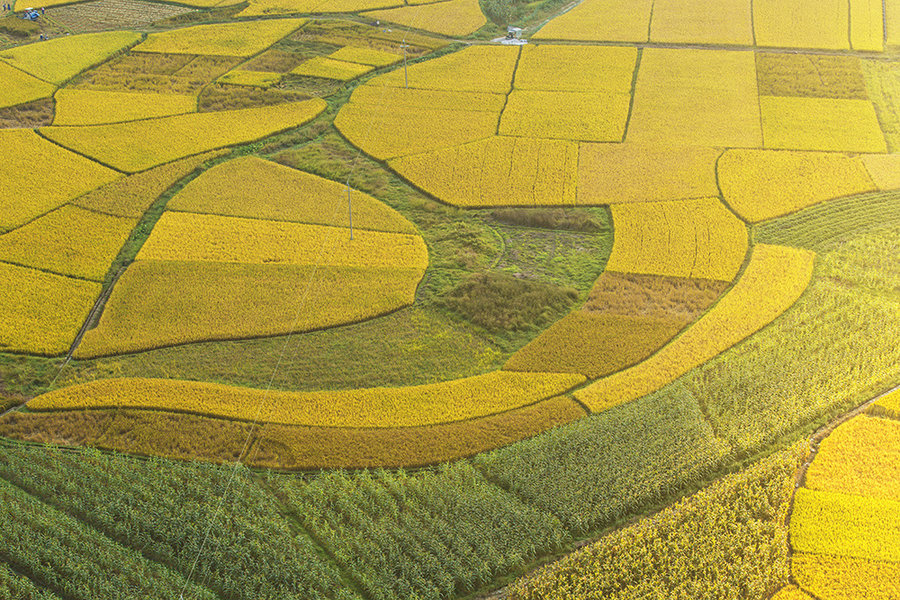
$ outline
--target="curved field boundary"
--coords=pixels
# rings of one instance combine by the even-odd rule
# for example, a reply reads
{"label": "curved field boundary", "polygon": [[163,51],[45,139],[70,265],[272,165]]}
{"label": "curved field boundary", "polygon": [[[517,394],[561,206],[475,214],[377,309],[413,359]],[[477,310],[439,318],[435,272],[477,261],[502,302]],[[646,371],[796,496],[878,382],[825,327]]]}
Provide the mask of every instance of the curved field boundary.
{"label": "curved field boundary", "polygon": [[748,266],[733,288],[708,312],[682,334],[644,362],[596,382],[574,395],[595,413],[635,399],[657,390],[756,332],[784,312],[800,297],[811,279],[815,254],[809,251],[776,246],[755,245]]}
{"label": "curved field boundary", "polygon": [[0,422],[2,436],[33,442],[62,442],[142,455],[154,455],[189,460],[225,461],[238,459],[248,436],[252,434],[252,443],[244,462],[250,466],[284,469],[415,467],[455,460],[507,445],[585,416],[585,410],[569,397],[554,397],[529,406],[471,420],[419,427],[385,428],[308,427],[265,423],[254,429],[250,423],[191,414],[129,409],[79,410],[44,413],[18,412],[7,414]]}

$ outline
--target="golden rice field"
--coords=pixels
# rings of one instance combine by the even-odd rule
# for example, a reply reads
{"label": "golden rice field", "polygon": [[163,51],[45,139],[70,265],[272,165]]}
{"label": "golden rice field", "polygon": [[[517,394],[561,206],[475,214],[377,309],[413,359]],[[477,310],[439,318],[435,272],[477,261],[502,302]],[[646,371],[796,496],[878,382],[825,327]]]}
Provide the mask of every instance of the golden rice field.
{"label": "golden rice field", "polygon": [[324,57],[314,57],[292,70],[291,74],[313,77],[317,77],[329,79],[334,79],[342,81],[349,81],[367,73],[373,69],[373,66]]}
{"label": "golden rice field", "polygon": [[337,13],[350,13],[360,11],[369,10],[396,5],[396,0],[337,0],[325,4],[320,0],[250,0],[247,7],[236,16],[241,17],[250,17],[322,12]]}
{"label": "golden rice field", "polygon": [[152,34],[134,49],[138,51],[158,53],[249,57],[260,52],[294,31],[307,21],[300,19],[279,19],[247,22],[201,25]]}
{"label": "golden rice field", "polygon": [[197,99],[189,95],[112,92],[76,89],[62,89],[55,94],[56,110],[53,126],[78,125],[95,125],[155,118],[197,112]]}
{"label": "golden rice field", "polygon": [[319,99],[266,107],[184,115],[117,124],[82,127],[50,127],[41,129],[41,134],[59,144],[123,171],[133,173],[175,160],[222,147],[253,141],[306,123],[323,111],[326,103]]}
{"label": "golden rice field", "polygon": [[864,598],[874,600],[888,600],[900,594],[900,567],[897,563],[817,554],[795,553],[792,558],[792,576],[803,589],[823,600],[850,600],[854,598]]}
{"label": "golden rice field", "polygon": [[535,39],[551,40],[637,42],[647,41],[653,4],[653,0],[631,0],[624,2],[617,0],[586,0],[571,10],[551,21],[537,32]]}
{"label": "golden rice field", "polygon": [[871,102],[857,99],[810,98],[789,97],[760,97],[763,139],[766,148],[881,153],[887,152],[886,143]]}
{"label": "golden rice field", "polygon": [[629,94],[607,94],[527,90],[514,90],[509,97],[500,120],[499,133],[504,136],[523,137],[599,142],[620,142],[624,134],[631,99]]}
{"label": "golden rice field", "polygon": [[36,398],[29,405],[36,410],[52,410],[121,407],[191,412],[225,418],[295,425],[330,427],[409,427],[451,422],[489,415],[528,405],[559,394],[584,381],[581,375],[537,373],[515,373],[500,371],[470,378],[423,386],[363,389],[343,391],[298,393],[256,390],[205,383],[163,380],[110,379],[71,387]]}
{"label": "golden rice field", "polygon": [[330,59],[341,61],[355,63],[377,67],[385,67],[398,62],[404,58],[400,54],[369,48],[346,46],[329,55]]}

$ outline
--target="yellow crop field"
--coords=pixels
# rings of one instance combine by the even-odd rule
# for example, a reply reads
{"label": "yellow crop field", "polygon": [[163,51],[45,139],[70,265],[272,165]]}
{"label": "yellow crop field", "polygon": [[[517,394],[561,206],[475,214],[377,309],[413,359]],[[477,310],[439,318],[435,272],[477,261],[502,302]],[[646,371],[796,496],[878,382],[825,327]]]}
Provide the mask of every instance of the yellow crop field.
{"label": "yellow crop field", "polygon": [[792,576],[805,589],[821,600],[892,600],[900,597],[900,564],[844,557],[802,553],[797,552],[792,555]]}
{"label": "yellow crop field", "polygon": [[688,323],[700,316],[729,286],[730,282],[718,281],[706,279],[691,279],[622,273],[606,270],[595,282],[584,305],[583,309],[587,311],[621,315],[648,317]]}
{"label": "yellow crop field", "polygon": [[776,593],[770,600],[813,600],[813,598],[795,586],[791,585],[783,588]]}
{"label": "yellow crop field", "polygon": [[[347,186],[320,177],[251,156],[236,159],[217,165],[189,183],[167,203],[167,210],[305,223],[349,227]],[[415,227],[400,214],[375,198],[359,191],[352,190],[350,198],[354,228],[397,233],[417,234]]]}
{"label": "yellow crop field", "polygon": [[746,226],[732,214],[715,198],[693,200],[615,204],[611,208],[615,230],[613,249],[606,267],[612,271],[681,277],[689,277],[730,281],[736,276],[746,256],[748,240]]}
{"label": "yellow crop field", "polygon": [[740,279],[719,301],[713,308],[671,342],[650,358],[635,366],[598,381],[574,395],[595,413],[635,399],[657,390],[739,342],[768,324],[791,306],[804,291],[811,277],[815,254],[806,250],[758,244],[753,247],[750,260]]}
{"label": "yellow crop field", "polygon": [[795,551],[894,562],[900,562],[900,502],[798,488],[795,494],[793,512],[790,524],[791,543]]}
{"label": "yellow crop field", "polygon": [[372,66],[337,60],[325,57],[313,57],[300,65],[291,71],[292,74],[312,77],[316,77],[346,81],[351,80],[373,70]]}
{"label": "yellow crop field", "polygon": [[650,33],[650,42],[741,45],[746,46],[753,45],[751,0],[655,0]]}
{"label": "yellow crop field", "polygon": [[805,486],[814,490],[867,496],[900,502],[900,421],[860,416],[839,427],[823,441],[815,460],[808,469]]}
{"label": "yellow crop field", "polygon": [[558,321],[511,357],[504,367],[507,371],[554,372],[581,373],[591,379],[605,376],[640,362],[661,347],[686,325],[688,321],[666,318],[617,315],[582,311],[575,311]]}
{"label": "yellow crop field", "polygon": [[431,151],[449,146],[455,146],[494,136],[500,113],[477,111],[428,109],[406,112],[391,106],[379,104],[362,104],[351,102],[343,107],[334,121],[335,125],[349,141],[377,159],[386,159]]}
{"label": "yellow crop field", "polygon": [[515,89],[520,90],[561,91],[595,93],[601,92],[630,95],[637,57],[637,50],[631,47],[552,45],[527,45],[523,47],[515,77]]}
{"label": "yellow crop field", "polygon": [[673,200],[708,197],[715,197],[719,192],[716,181],[716,162],[722,152],[719,148],[696,146],[680,147],[626,142],[622,144],[581,144],[578,167],[578,203],[583,205]]}
{"label": "yellow crop field", "polygon": [[303,19],[271,19],[263,20],[201,25],[150,34],[144,42],[137,46],[135,50],[142,52],[220,56],[248,57],[257,54],[294,31],[307,21]]}
{"label": "yellow crop field", "polygon": [[216,262],[309,265],[408,268],[423,270],[428,266],[428,251],[421,236],[365,230],[355,231],[351,241],[348,229],[336,227],[213,215],[173,212],[165,212],[138,254],[138,260],[172,260],[198,262]]}
{"label": "yellow crop field", "polygon": [[473,143],[424,154],[399,158],[388,162],[392,168],[419,187],[450,204],[468,207],[510,205],[546,206],[551,205],[574,205],[576,200],[575,190],[578,155],[578,145],[569,141],[503,137],[498,136]]}
{"label": "yellow crop field", "polygon": [[[409,87],[421,89],[496,93],[505,95],[511,90],[514,71],[519,54],[519,47],[474,45],[457,52],[412,65],[408,69]],[[405,87],[403,68],[395,70],[372,79],[366,85],[396,87]]]}
{"label": "yellow crop field", "polygon": [[765,46],[795,48],[811,48],[845,50],[850,50],[848,37],[849,15],[848,2],[844,0],[754,0],[753,12],[757,46]]}
{"label": "yellow crop field", "polygon": [[379,106],[390,107],[399,112],[403,112],[408,118],[418,111],[443,110],[452,110],[494,113],[494,126],[506,102],[506,93],[471,92],[363,85],[356,88],[351,96],[350,103],[372,107]]}
{"label": "yellow crop field", "polygon": [[882,0],[850,0],[849,5],[850,39],[851,46],[854,50],[873,51],[884,51],[884,16]]}
{"label": "yellow crop field", "polygon": [[534,35],[532,39],[555,40],[639,42],[647,42],[653,4],[653,0],[585,0],[564,14],[551,20]]}
{"label": "yellow crop field", "polygon": [[98,281],[102,281],[108,269],[137,223],[138,219],[109,216],[73,206],[65,206],[6,234],[0,235],[0,260],[66,275]]}
{"label": "yellow crop field", "polygon": [[784,149],[886,153],[887,146],[872,104],[868,100],[849,99],[782,97],[763,97],[759,99],[762,120],[763,136],[766,148]]}
{"label": "yellow crop field", "polygon": [[202,263],[139,260],[129,266],[117,283],[96,328],[88,331],[75,354],[82,358],[136,351],[190,342],[278,335],[357,322],[412,304],[422,275],[422,269],[384,269],[333,267],[302,265],[269,265],[230,263]]}
{"label": "yellow crop field", "polygon": [[216,151],[190,157],[160,166],[141,173],[125,177],[78,197],[72,204],[92,210],[123,217],[141,217],[151,205],[161,194],[178,181],[192,172],[205,162],[222,155],[225,151]]}
{"label": "yellow crop field", "polygon": [[690,145],[736,147],[761,147],[763,139],[760,127],[756,69],[753,52],[712,50],[647,48],[643,52],[637,78],[632,113],[626,137],[626,141],[645,142],[667,145]]}
{"label": "yellow crop field", "polygon": [[329,55],[329,58],[340,61],[369,65],[373,67],[384,67],[398,62],[403,59],[402,55],[391,52],[387,52],[371,48],[346,46]]}
{"label": "yellow crop field", "polygon": [[62,89],[55,94],[56,110],[53,125],[90,125],[112,123],[175,115],[195,112],[197,108],[197,97],[187,95],[113,92],[75,89]]}
{"label": "yellow crop field", "polygon": [[887,412],[892,415],[896,415],[896,418],[900,418],[900,390],[897,390],[886,395],[877,400],[877,401],[872,408],[879,409]]}
{"label": "yellow crop field", "polygon": [[510,95],[500,121],[499,131],[501,135],[597,142],[620,142],[624,134],[631,97],[625,94],[602,94],[575,92],[554,92],[530,90],[515,90]]}
{"label": "yellow crop field", "polygon": [[397,5],[397,0],[329,0],[325,2],[321,0],[250,0],[246,9],[239,13],[238,17],[282,15],[302,13],[345,13],[382,8]]}
{"label": "yellow crop field", "polygon": [[319,98],[303,102],[228,111],[184,115],[119,124],[78,127],[50,127],[41,129],[42,134],[63,146],[92,157],[126,172],[137,172],[174,160],[226,146],[253,141],[308,122],[324,110],[326,103]]}
{"label": "yellow crop field", "polygon": [[45,355],[58,355],[66,353],[91,309],[101,289],[100,284],[51,274],[24,267],[0,263],[0,281],[4,282],[0,289],[0,314],[5,315],[0,321],[0,350]]}
{"label": "yellow crop field", "polygon": [[128,31],[108,32],[59,37],[43,42],[26,45],[0,52],[0,59],[43,80],[59,85],[91,67],[102,62],[111,56],[137,43],[142,38],[139,33]]}
{"label": "yellow crop field", "polygon": [[5,63],[0,60],[0,80],[4,81],[0,91],[0,108],[17,105],[52,96],[57,87],[33,77]]}
{"label": "yellow crop field", "polygon": [[334,427],[408,427],[444,423],[482,417],[527,405],[557,395],[582,382],[584,378],[578,375],[539,373],[514,373],[499,371],[473,377],[434,384],[394,388],[378,388],[315,392],[299,392],[269,391],[199,382],[151,379],[118,379],[102,380],[70,387],[46,394],[31,401],[28,406],[35,410],[50,410],[110,407],[143,408],[191,412],[227,418],[294,425]]}
{"label": "yellow crop field", "polygon": [[724,199],[734,211],[749,222],[756,223],[793,212],[830,199],[873,191],[877,189],[860,158],[836,153],[742,149],[726,150],[718,164],[718,177]]}
{"label": "yellow crop field", "polygon": [[399,24],[418,29],[450,36],[464,36],[472,33],[484,26],[487,22],[478,0],[449,0],[449,1],[430,4],[422,4],[366,13],[367,17]]}
{"label": "yellow crop field", "polygon": [[[14,228],[58,207],[71,199],[120,177],[116,172],[68,151],[43,139],[31,130],[0,130],[0,154],[3,158],[3,169],[0,190],[0,231]],[[35,172],[36,167],[40,169],[39,177]]]}
{"label": "yellow crop field", "polygon": [[238,69],[229,72],[221,76],[217,81],[224,84],[249,86],[258,87],[269,87],[279,84],[284,74],[278,73]]}
{"label": "yellow crop field", "polygon": [[879,155],[874,154],[861,156],[862,161],[873,180],[880,190],[893,190],[900,189],[900,154]]}

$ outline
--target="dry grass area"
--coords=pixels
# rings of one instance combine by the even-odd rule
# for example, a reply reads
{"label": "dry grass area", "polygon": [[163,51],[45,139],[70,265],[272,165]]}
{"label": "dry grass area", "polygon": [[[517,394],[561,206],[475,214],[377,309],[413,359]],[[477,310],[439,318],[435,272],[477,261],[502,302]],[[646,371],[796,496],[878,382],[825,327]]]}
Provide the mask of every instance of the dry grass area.
{"label": "dry grass area", "polygon": [[55,105],[53,98],[48,98],[5,108],[0,108],[0,128],[34,128],[48,125],[52,123],[54,117]]}
{"label": "dry grass area", "polygon": [[594,286],[584,307],[585,310],[610,314],[675,318],[679,318],[691,321],[700,316],[728,287],[728,282],[705,279],[692,279],[607,271],[600,276]]}

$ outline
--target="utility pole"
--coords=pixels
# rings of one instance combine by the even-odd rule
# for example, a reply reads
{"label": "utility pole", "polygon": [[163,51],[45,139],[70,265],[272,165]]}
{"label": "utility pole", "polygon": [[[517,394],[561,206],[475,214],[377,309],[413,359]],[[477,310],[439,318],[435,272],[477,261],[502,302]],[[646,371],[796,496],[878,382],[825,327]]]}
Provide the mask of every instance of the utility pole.
{"label": "utility pole", "polygon": [[353,240],[352,210],[351,193],[351,189],[349,183],[349,178],[348,176],[347,183],[348,212],[350,232],[350,239]]}
{"label": "utility pole", "polygon": [[405,86],[408,89],[408,83],[407,60],[407,49],[409,45],[405,43],[401,43],[401,47],[403,51],[404,68]]}

